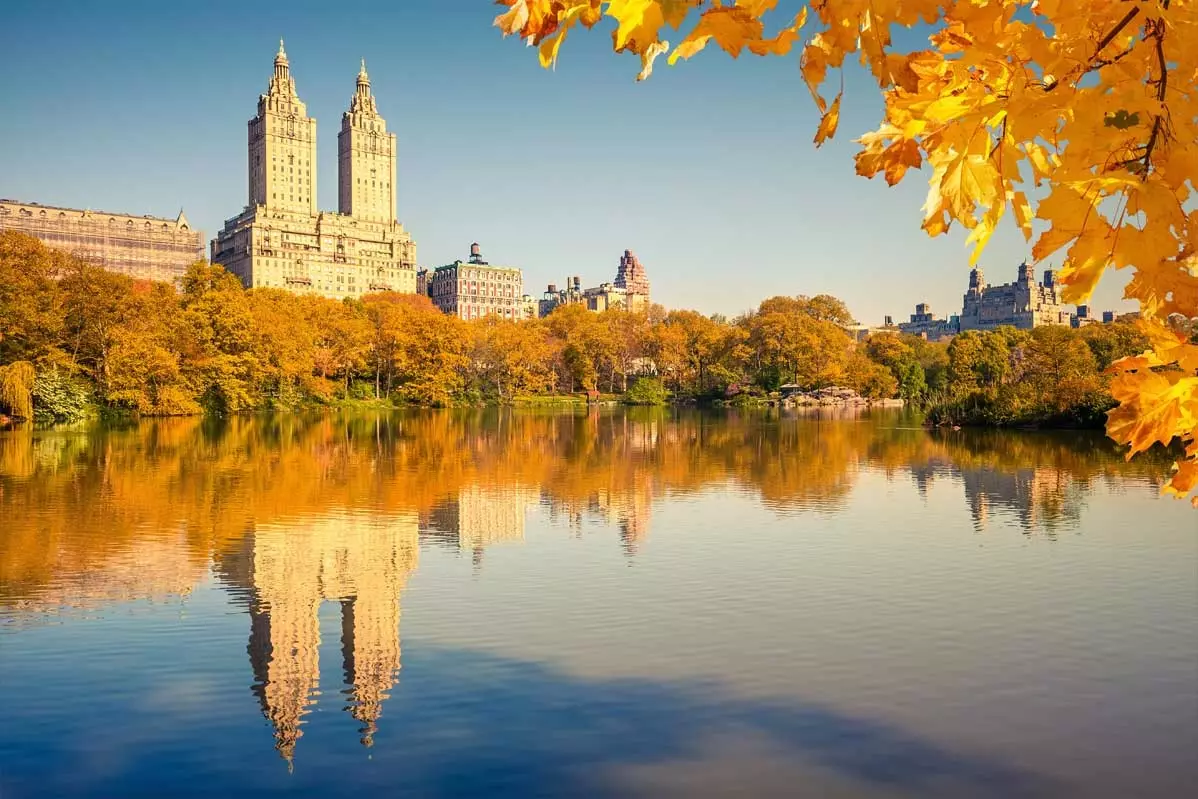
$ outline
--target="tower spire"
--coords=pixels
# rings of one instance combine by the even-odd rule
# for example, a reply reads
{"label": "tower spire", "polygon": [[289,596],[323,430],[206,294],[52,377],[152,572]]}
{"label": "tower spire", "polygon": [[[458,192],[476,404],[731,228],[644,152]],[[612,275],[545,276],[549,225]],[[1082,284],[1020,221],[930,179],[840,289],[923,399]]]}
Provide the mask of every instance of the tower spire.
{"label": "tower spire", "polygon": [[278,51],[274,60],[274,72],[270,84],[269,94],[274,95],[280,94],[294,96],[294,88],[289,69],[289,61],[284,48],[283,40],[281,37]]}
{"label": "tower spire", "polygon": [[366,69],[364,57],[361,61],[360,71],[357,76],[355,92],[350,105],[350,113],[365,114],[371,116],[377,115],[377,110],[374,99],[371,94],[370,81]]}

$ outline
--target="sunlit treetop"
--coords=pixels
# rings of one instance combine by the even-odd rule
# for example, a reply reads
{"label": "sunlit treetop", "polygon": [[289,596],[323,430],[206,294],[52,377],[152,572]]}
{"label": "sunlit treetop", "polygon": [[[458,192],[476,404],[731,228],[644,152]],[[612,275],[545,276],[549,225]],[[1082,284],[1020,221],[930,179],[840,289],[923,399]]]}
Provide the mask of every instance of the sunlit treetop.
{"label": "sunlit treetop", "polygon": [[[838,73],[852,57],[870,71],[886,99],[880,127],[860,137],[855,169],[866,178],[881,174],[891,186],[926,163],[929,186],[922,227],[931,235],[943,234],[955,223],[969,230],[974,264],[1008,208],[1038,260],[1063,251],[1060,279],[1068,302],[1085,302],[1108,267],[1134,271],[1124,296],[1139,303],[1151,351],[1116,364],[1115,395],[1122,405],[1112,413],[1107,432],[1135,453],[1178,438],[1186,449],[1169,489],[1181,497],[1198,488],[1198,343],[1198,210],[1193,199],[1198,182],[1198,5],[1190,0],[812,0],[785,14],[777,0],[496,0],[504,9],[494,24],[538,48],[542,65],[552,67],[569,32],[609,20],[614,50],[640,56],[639,81],[649,77],[659,56],[672,65],[714,45],[730,55],[798,56],[800,69],[820,115],[814,138],[817,147],[837,132],[844,83]],[[894,47],[892,33],[905,27],[928,30],[925,48],[908,51]]]}

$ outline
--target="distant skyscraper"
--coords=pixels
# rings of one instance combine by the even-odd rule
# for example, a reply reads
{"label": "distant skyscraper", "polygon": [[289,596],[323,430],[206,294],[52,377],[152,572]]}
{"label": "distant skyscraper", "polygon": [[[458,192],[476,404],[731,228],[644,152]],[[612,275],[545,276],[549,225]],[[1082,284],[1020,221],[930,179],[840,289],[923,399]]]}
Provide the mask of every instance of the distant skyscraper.
{"label": "distant skyscraper", "polygon": [[338,140],[339,164],[339,213],[321,212],[316,207],[316,121],[307,116],[306,106],[298,96],[281,41],[267,93],[259,97],[257,116],[249,121],[249,203],[240,215],[228,220],[211,245],[211,258],[238,276],[247,288],[272,287],[335,298],[354,297],[377,291],[416,292],[416,254],[413,240],[396,219],[396,139],[378,112],[363,61]]}
{"label": "distant skyscraper", "polygon": [[189,266],[204,259],[203,235],[191,227],[182,211],[173,219],[89,210],[65,208],[0,199],[0,230],[13,230],[36,237],[48,246],[68,252],[102,267],[138,279],[173,282],[181,278]]}

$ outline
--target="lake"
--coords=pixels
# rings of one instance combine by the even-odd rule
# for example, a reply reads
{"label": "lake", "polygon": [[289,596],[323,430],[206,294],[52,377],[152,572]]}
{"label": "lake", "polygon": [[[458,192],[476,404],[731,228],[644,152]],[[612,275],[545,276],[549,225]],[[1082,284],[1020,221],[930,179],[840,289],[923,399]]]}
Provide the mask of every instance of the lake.
{"label": "lake", "polygon": [[279,795],[495,796],[1174,797],[1198,790],[1198,510],[1159,494],[1170,467],[1166,458],[1125,460],[1101,435],[925,430],[901,411],[800,413],[605,408],[574,412],[491,410],[164,420],[0,435],[0,798]]}

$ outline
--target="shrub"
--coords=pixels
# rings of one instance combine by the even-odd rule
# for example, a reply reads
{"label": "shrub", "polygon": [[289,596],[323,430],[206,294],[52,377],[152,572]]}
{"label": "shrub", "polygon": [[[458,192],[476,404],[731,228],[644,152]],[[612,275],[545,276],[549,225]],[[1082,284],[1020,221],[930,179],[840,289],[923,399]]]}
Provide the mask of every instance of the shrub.
{"label": "shrub", "polygon": [[665,405],[668,399],[668,392],[660,379],[647,377],[636,378],[624,396],[624,403],[631,405]]}
{"label": "shrub", "polygon": [[35,421],[42,424],[71,422],[80,420],[87,416],[90,399],[90,392],[86,384],[57,369],[51,369],[38,374],[34,381],[32,391]]}

